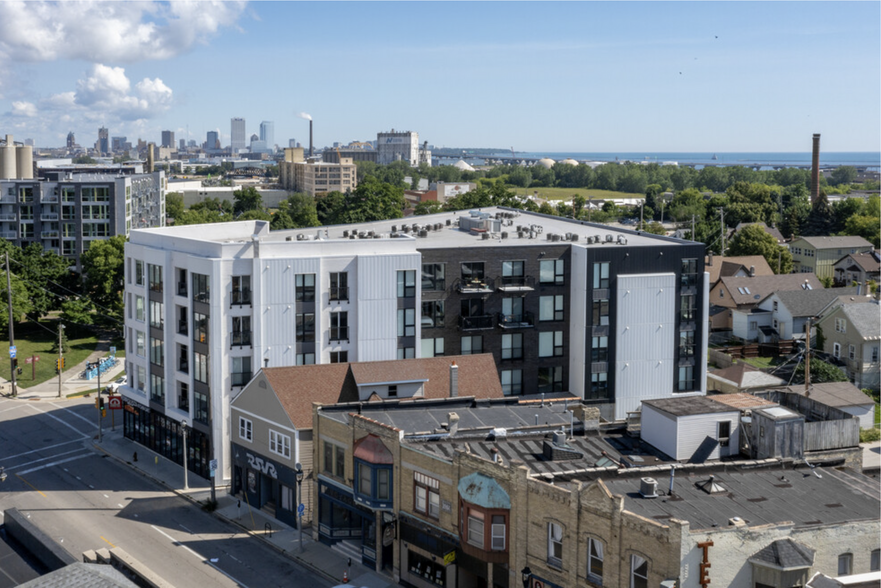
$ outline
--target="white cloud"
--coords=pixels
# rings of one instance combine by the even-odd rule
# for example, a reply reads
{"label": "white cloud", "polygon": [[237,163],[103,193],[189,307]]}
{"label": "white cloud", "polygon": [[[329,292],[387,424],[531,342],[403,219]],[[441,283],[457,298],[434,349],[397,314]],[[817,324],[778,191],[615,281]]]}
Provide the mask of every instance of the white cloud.
{"label": "white cloud", "polygon": [[189,50],[193,45],[204,43],[223,28],[234,25],[244,10],[246,3],[242,1],[227,2],[211,1],[177,2],[102,2],[89,0],[80,2],[18,1],[0,1],[0,58],[17,62],[33,62],[63,59],[79,59],[97,63],[107,62],[126,63],[139,61],[168,59]]}
{"label": "white cloud", "polygon": [[97,63],[85,78],[77,81],[75,92],[68,92],[56,95],[43,103],[47,106],[58,108],[71,108],[82,109],[85,116],[114,119],[129,121],[152,118],[167,111],[173,105],[173,91],[159,78],[145,78],[132,87],[123,67],[112,67]]}
{"label": "white cloud", "polygon": [[29,118],[37,116],[37,107],[32,103],[24,101],[14,101],[12,104],[12,115],[18,117],[27,117]]}

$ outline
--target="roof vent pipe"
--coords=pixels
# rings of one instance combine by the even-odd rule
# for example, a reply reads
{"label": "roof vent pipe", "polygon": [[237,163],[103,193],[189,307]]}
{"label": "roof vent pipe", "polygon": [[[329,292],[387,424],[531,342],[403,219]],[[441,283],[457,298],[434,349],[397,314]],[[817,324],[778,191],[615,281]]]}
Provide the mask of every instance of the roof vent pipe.
{"label": "roof vent pipe", "polygon": [[670,476],[668,494],[672,496],[674,492],[674,487],[675,469],[675,465],[672,465],[670,471]]}
{"label": "roof vent pipe", "polygon": [[449,429],[449,435],[452,436],[456,434],[458,430],[459,418],[458,414],[454,412],[450,412],[448,415]]}
{"label": "roof vent pipe", "polygon": [[749,276],[751,277],[755,277],[756,271],[756,270],[755,266],[750,266],[749,271]]}
{"label": "roof vent pipe", "polygon": [[494,446],[491,450],[492,457],[494,463],[499,463],[500,459],[499,450],[495,447]]}
{"label": "roof vent pipe", "polygon": [[458,397],[458,367],[455,361],[453,361],[450,366],[450,397]]}

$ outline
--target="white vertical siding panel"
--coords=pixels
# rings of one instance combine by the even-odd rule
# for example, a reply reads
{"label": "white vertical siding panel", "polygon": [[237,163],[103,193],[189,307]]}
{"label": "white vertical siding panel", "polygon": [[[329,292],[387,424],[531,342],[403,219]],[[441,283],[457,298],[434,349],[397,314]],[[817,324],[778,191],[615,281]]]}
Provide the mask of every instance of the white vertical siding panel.
{"label": "white vertical siding panel", "polygon": [[584,398],[584,386],[587,367],[586,343],[587,329],[587,249],[574,244],[571,249],[571,260],[572,268],[570,272],[571,279],[569,309],[570,336],[569,373],[569,391],[577,397]]}
{"label": "white vertical siding panel", "polygon": [[700,351],[700,361],[698,366],[699,372],[698,376],[700,384],[700,391],[704,396],[707,392],[707,375],[708,355],[709,333],[709,283],[710,277],[708,271],[703,274],[703,296],[701,328],[702,330],[701,337],[702,343]]}
{"label": "white vertical siding panel", "polygon": [[[739,411],[692,415],[679,417],[679,433],[676,459],[685,460],[690,458],[707,437],[717,439],[718,423],[724,421],[731,421],[731,427],[729,445],[734,454],[737,454],[739,426]],[[714,451],[710,454],[709,459],[720,459],[720,446],[717,445]]]}
{"label": "white vertical siding panel", "polygon": [[675,331],[676,274],[619,275],[617,288],[616,342],[615,419],[620,420],[626,418],[627,412],[639,410],[643,399],[671,397],[673,389],[674,363],[674,350],[678,335]]}
{"label": "white vertical siding panel", "polygon": [[[357,314],[356,323],[359,336],[357,340],[357,356],[359,361],[389,360],[397,358],[397,270],[414,270],[416,274],[416,303],[421,299],[421,255],[417,253],[412,254],[361,257],[357,257]],[[418,355],[420,349],[421,325],[418,319],[420,311],[417,305],[416,335],[415,344]]]}
{"label": "white vertical siding panel", "polygon": [[642,440],[677,460],[678,430],[676,420],[670,416],[647,405],[643,405],[641,417],[641,436]]}

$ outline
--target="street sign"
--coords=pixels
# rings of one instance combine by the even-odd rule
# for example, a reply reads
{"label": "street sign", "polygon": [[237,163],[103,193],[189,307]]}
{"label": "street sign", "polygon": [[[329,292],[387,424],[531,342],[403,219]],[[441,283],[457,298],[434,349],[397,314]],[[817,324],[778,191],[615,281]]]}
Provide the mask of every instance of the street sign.
{"label": "street sign", "polygon": [[25,364],[29,364],[40,360],[39,356],[33,356],[25,359]]}
{"label": "street sign", "polygon": [[445,565],[449,565],[455,561],[456,559],[456,551],[455,550],[448,552],[444,557],[444,563]]}
{"label": "street sign", "polygon": [[209,461],[209,468],[212,472],[213,471],[217,470],[218,464],[217,460],[213,459]]}
{"label": "street sign", "polygon": [[109,409],[114,410],[119,410],[123,408],[122,396],[117,395],[112,395],[108,397],[108,404]]}
{"label": "street sign", "polygon": [[297,508],[298,515],[302,516],[304,514],[305,510],[305,505],[302,503],[300,503]]}
{"label": "street sign", "polygon": [[16,358],[16,346],[10,346],[9,348],[9,352],[10,358]]}
{"label": "street sign", "polygon": [[118,349],[114,346],[111,346],[110,348],[110,352],[111,354],[115,354],[117,350]]}

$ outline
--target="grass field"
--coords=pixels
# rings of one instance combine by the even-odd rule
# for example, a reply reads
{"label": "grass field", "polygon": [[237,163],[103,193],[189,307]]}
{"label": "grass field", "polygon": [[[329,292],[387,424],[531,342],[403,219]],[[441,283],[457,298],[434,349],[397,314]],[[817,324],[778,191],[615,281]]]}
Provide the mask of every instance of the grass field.
{"label": "grass field", "polygon": [[630,193],[602,190],[582,188],[530,188],[526,189],[518,187],[511,187],[516,193],[521,194],[525,192],[531,195],[537,191],[540,198],[558,200],[567,200],[578,194],[586,198],[599,199],[603,200],[612,199],[639,198],[644,198],[644,194],[634,193]]}
{"label": "grass field", "polygon": [[[57,323],[53,321],[45,321],[36,326],[32,323],[23,323],[15,325],[15,342],[17,350],[18,365],[23,371],[17,378],[17,386],[24,388],[41,383],[56,377],[55,364],[57,357],[51,350],[56,339]],[[70,326],[67,331],[69,351],[64,354],[66,365],[70,369],[86,359],[95,349],[98,337],[86,330]],[[7,343],[3,352],[4,360],[0,362],[0,375],[9,381],[11,377]],[[35,367],[24,362],[33,356],[39,357]]]}

